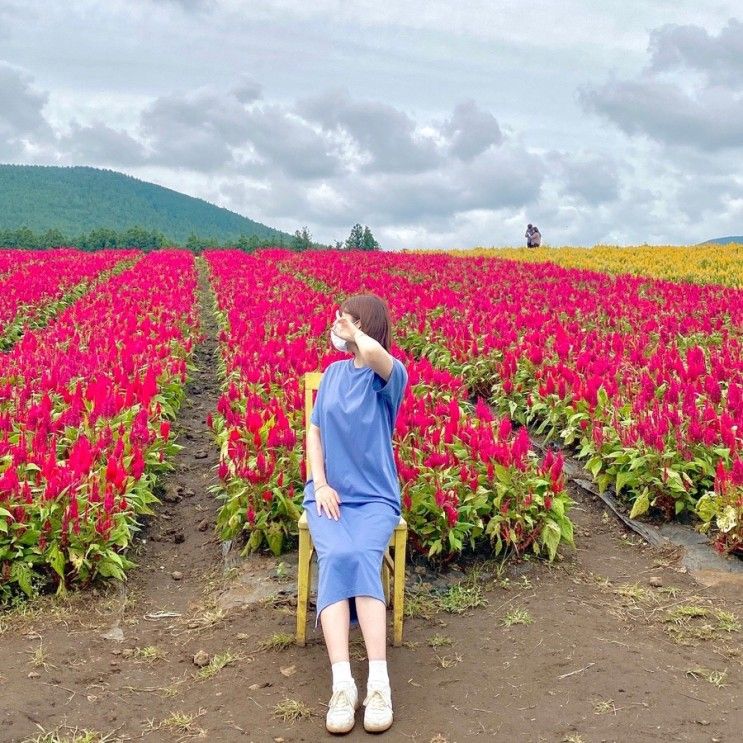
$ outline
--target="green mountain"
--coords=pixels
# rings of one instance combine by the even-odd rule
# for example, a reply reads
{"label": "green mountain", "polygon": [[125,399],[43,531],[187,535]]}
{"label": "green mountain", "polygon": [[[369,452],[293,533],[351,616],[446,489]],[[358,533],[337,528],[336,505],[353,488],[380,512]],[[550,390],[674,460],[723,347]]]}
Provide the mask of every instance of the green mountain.
{"label": "green mountain", "polygon": [[158,231],[177,243],[184,243],[191,233],[215,239],[224,245],[236,240],[241,236],[290,240],[292,236],[210,203],[115,171],[86,167],[35,166],[0,164],[0,230],[16,230],[24,226],[36,232],[55,229],[68,236],[75,236],[100,228],[122,231],[137,226],[150,231]]}
{"label": "green mountain", "polygon": [[723,245],[730,244],[743,244],[743,236],[729,236],[725,237],[721,237],[708,240],[700,244],[709,244],[711,243]]}

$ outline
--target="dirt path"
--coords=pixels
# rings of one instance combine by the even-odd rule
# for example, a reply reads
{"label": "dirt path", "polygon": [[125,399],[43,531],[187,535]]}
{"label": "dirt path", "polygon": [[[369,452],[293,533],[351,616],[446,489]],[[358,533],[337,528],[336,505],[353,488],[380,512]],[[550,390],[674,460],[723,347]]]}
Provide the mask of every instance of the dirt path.
{"label": "dirt path", "polygon": [[[397,721],[385,740],[448,743],[467,740],[600,742],[689,741],[738,741],[743,723],[743,593],[737,585],[703,588],[679,567],[678,555],[641,546],[589,496],[575,491],[576,549],[554,566],[514,561],[502,572],[494,562],[473,571],[452,570],[444,579],[410,565],[408,603],[416,615],[406,620],[405,648],[389,650]],[[0,693],[3,701],[0,741],[97,741],[99,737],[75,738],[73,731],[96,731],[108,741],[326,741],[323,719],[329,688],[329,671],[319,635],[311,628],[308,648],[294,647],[294,554],[280,560],[254,555],[225,572],[221,546],[213,531],[216,502],[205,488],[213,482],[217,453],[204,421],[217,399],[214,326],[202,302],[209,339],[196,351],[198,367],[178,420],[179,442],[184,445],[166,485],[165,501],[148,528],[136,558],[140,565],[124,591],[76,595],[63,602],[41,602],[35,610],[0,618]],[[464,578],[463,588],[454,597],[483,604],[460,615],[437,610],[434,598]],[[364,683],[364,648],[354,634],[352,666],[358,680]],[[286,712],[310,714],[290,723],[276,718],[277,704]],[[199,650],[212,662],[201,670],[192,661]],[[347,740],[367,739],[360,724]],[[58,737],[42,736],[42,731],[57,731]]]}

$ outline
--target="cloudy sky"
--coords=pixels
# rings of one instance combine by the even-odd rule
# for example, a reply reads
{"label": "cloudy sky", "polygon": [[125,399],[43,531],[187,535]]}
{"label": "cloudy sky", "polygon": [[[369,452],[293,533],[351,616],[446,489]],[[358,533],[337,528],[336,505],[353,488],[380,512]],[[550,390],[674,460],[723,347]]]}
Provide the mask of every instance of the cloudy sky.
{"label": "cloudy sky", "polygon": [[344,239],[355,221],[369,224],[385,248],[521,244],[526,221],[536,222],[549,244],[640,243],[689,243],[720,235],[743,234],[743,14],[739,1],[657,0],[541,0],[427,0],[420,2],[373,0],[0,0],[0,162],[105,166],[197,196],[289,232],[306,224],[317,241]]}

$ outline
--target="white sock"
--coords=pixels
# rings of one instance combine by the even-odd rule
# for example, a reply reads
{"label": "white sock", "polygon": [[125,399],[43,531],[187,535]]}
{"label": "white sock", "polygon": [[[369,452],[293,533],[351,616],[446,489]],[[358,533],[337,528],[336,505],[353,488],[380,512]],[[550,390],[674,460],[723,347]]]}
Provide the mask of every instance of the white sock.
{"label": "white sock", "polygon": [[386,660],[369,660],[369,672],[367,686],[384,687],[389,686],[389,680]]}
{"label": "white sock", "polygon": [[333,680],[332,682],[334,692],[341,686],[353,683],[353,679],[351,674],[350,661],[341,661],[332,664],[331,667]]}

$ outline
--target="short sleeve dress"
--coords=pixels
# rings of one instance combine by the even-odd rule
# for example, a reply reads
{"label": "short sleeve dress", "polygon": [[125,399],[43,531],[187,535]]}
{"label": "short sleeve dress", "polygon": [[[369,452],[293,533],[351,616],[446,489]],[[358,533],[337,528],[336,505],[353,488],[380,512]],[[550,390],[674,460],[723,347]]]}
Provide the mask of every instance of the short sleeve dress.
{"label": "short sleeve dress", "polygon": [[357,622],[354,597],[370,596],[383,601],[384,596],[380,575],[383,554],[400,516],[400,488],[392,447],[392,436],[408,379],[407,371],[400,360],[393,356],[393,369],[387,381],[369,367],[355,367],[353,358],[331,363],[324,373],[310,419],[320,430],[327,481],[337,492],[341,500],[340,517],[337,522],[326,515],[317,516],[313,478],[308,479],[304,489],[303,504],[318,558],[317,619],[325,607],[344,599],[350,600],[351,622]]}

